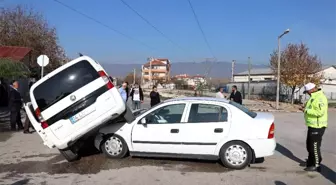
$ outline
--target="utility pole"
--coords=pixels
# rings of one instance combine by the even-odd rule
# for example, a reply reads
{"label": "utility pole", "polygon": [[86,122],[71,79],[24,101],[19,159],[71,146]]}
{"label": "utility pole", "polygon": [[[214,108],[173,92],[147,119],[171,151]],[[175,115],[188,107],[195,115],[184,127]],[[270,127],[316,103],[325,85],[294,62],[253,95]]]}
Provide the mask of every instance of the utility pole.
{"label": "utility pole", "polygon": [[231,75],[231,82],[235,81],[234,80],[234,76],[233,78],[234,74],[235,60],[232,60],[232,64]]}
{"label": "utility pole", "polygon": [[251,82],[250,78],[251,64],[250,57],[248,57],[248,99],[250,99],[250,80]]}
{"label": "utility pole", "polygon": [[149,72],[150,78],[150,87],[152,84],[152,57],[150,57],[150,68]]}
{"label": "utility pole", "polygon": [[279,108],[279,104],[280,88],[280,80],[281,76],[280,74],[281,70],[280,69],[281,65],[280,67],[281,61],[280,63],[281,59],[280,43],[280,39],[286,34],[289,33],[290,30],[288,29],[286,30],[279,36],[278,37],[278,53],[277,70],[277,82],[276,99],[276,107],[277,111]]}
{"label": "utility pole", "polygon": [[133,84],[135,84],[136,76],[136,69],[133,69]]}

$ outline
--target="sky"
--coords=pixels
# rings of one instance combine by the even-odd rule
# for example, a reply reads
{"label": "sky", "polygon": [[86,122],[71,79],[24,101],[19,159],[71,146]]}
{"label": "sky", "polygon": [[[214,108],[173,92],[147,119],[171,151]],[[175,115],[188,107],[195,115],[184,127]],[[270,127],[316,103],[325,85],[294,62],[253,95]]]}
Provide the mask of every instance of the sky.
{"label": "sky", "polygon": [[269,64],[269,54],[277,47],[277,37],[289,28],[290,32],[281,39],[281,46],[282,50],[289,43],[306,43],[313,54],[317,54],[324,64],[336,64],[336,0],[236,0],[232,1],[222,0],[190,0],[192,4],[210,47],[206,43],[198,26],[195,18],[187,0],[124,0],[133,8],[160,31],[164,36],[154,29],[126,6],[119,0],[58,0],[61,2],[99,21],[102,25],[89,19],[84,16],[69,9],[52,0],[0,0],[0,6],[12,7],[18,4],[26,5],[42,13],[49,24],[57,29],[60,44],[65,50],[69,57],[77,57],[79,52],[92,57],[99,62],[108,63],[145,63],[148,57],[161,58],[168,58],[173,62],[200,62],[206,59],[215,57],[218,61],[230,61],[235,60],[240,63],[246,63],[249,56],[253,64]]}

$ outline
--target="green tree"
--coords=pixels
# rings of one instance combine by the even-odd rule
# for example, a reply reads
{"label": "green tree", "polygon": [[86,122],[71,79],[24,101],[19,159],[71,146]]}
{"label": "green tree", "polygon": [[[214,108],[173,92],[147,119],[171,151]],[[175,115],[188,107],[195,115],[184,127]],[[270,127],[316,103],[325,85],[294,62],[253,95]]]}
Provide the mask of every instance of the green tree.
{"label": "green tree", "polygon": [[25,77],[29,75],[29,71],[28,67],[23,64],[24,63],[14,61],[9,59],[2,58],[2,60],[0,57],[0,77],[12,79],[10,78],[16,78]]}
{"label": "green tree", "polygon": [[[300,88],[305,84],[303,83],[311,82],[319,84],[322,77],[322,73],[318,73],[322,70],[322,65],[317,55],[310,54],[307,45],[301,43],[299,44],[288,44],[285,49],[281,52],[280,69],[280,83],[284,84],[290,88],[292,93],[291,96],[291,102],[294,103],[294,93],[296,88]],[[270,65],[275,74],[277,75],[278,67],[278,51],[274,50],[270,57]]]}

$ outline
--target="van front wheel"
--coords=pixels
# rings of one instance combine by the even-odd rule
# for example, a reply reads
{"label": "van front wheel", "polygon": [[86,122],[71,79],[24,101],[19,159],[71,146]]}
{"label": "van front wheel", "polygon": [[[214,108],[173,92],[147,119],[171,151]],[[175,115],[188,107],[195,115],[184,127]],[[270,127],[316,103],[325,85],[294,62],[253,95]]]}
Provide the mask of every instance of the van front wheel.
{"label": "van front wheel", "polygon": [[73,152],[71,149],[67,149],[63,150],[59,150],[60,152],[63,156],[68,162],[72,162],[78,160],[79,158],[79,157],[78,153]]}

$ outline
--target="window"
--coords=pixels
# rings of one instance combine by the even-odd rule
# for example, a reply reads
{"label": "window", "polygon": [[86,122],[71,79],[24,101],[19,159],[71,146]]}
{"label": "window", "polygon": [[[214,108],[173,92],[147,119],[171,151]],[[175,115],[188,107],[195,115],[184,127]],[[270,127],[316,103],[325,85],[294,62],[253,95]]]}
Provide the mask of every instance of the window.
{"label": "window", "polygon": [[151,124],[163,124],[180,123],[181,121],[185,106],[185,104],[174,104],[172,105],[168,105],[164,107],[158,109],[147,115],[146,116],[146,123]]}
{"label": "window", "polygon": [[188,120],[189,123],[195,123],[214,122],[227,122],[228,120],[228,114],[227,109],[221,106],[209,104],[192,104]]}
{"label": "window", "polygon": [[254,118],[257,116],[257,113],[250,111],[249,109],[242,105],[232,101],[230,101],[229,104],[230,104],[244,112],[251,117]]}
{"label": "window", "polygon": [[77,90],[89,83],[100,77],[98,73],[89,62],[85,60],[86,61],[81,61],[69,67],[58,73],[42,83],[34,89],[33,93],[40,111],[44,110],[56,103],[65,97]]}

